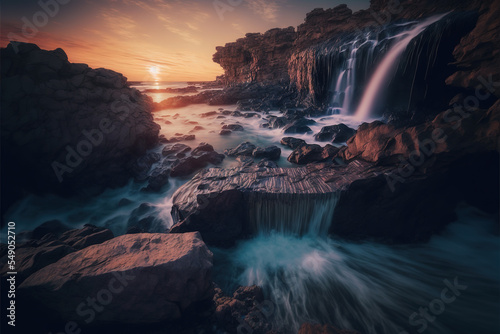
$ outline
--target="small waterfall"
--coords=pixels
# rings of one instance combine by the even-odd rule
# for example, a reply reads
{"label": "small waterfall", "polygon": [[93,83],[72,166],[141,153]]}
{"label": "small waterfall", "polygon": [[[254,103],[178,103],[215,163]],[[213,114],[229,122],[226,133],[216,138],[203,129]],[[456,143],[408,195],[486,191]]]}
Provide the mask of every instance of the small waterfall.
{"label": "small waterfall", "polygon": [[252,193],[249,201],[249,218],[251,229],[257,234],[276,232],[286,235],[299,235],[326,236],[332,220],[335,207],[338,199],[336,193],[314,195],[310,194],[274,194]]}
{"label": "small waterfall", "polygon": [[[372,62],[374,51],[378,41],[370,38],[370,34],[365,35],[357,38],[341,47],[340,53],[347,55],[345,60],[341,65],[331,90],[333,92],[333,96],[329,111],[330,114],[348,114],[351,110],[356,88],[357,74],[358,67],[362,72],[367,70],[367,65]],[[367,59],[362,59],[364,55]]]}
{"label": "small waterfall", "polygon": [[423,21],[415,26],[410,30],[402,33],[394,37],[396,41],[377,68],[366,89],[360,104],[355,112],[355,116],[359,119],[367,119],[373,112],[377,108],[377,104],[380,103],[380,99],[383,95],[384,91],[397,68],[399,59],[411,41],[417,36],[424,31],[427,27],[443,18],[446,14],[433,16]]}

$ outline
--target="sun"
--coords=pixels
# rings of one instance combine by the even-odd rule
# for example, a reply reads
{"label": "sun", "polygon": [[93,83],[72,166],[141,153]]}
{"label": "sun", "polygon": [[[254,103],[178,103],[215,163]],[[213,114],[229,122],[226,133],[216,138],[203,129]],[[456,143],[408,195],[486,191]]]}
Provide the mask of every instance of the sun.
{"label": "sun", "polygon": [[159,79],[160,70],[159,66],[153,65],[155,66],[150,66],[148,70],[152,77],[153,77],[154,81],[158,81]]}

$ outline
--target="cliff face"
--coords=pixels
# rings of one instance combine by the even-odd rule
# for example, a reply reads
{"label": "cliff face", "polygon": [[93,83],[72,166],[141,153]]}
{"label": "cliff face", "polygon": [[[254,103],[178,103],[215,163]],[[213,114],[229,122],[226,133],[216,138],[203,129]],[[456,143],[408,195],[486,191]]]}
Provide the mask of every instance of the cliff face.
{"label": "cliff face", "polygon": [[218,63],[224,68],[225,72],[224,80],[226,84],[252,82],[256,81],[261,82],[279,82],[287,79],[287,66],[283,59],[288,59],[293,49],[293,44],[296,37],[295,29],[292,27],[284,29],[271,29],[264,34],[254,33],[248,33],[245,38],[242,38],[233,43],[229,43],[224,47],[217,47],[217,52],[213,57],[214,62]]}
{"label": "cliff face", "polygon": [[[331,9],[316,9],[306,15],[305,21],[295,30],[291,27],[284,29],[273,29],[263,34],[249,34],[233,43],[229,43],[222,47],[217,47],[217,51],[214,55],[214,61],[220,64],[225,71],[224,82],[229,85],[250,82],[282,84],[289,83],[301,93],[302,102],[318,105],[326,98],[328,83],[324,82],[329,74],[327,69],[318,69],[318,56],[326,45],[337,43],[356,34],[368,31],[378,31],[389,23],[419,19],[431,15],[453,11],[456,16],[466,16],[468,12],[474,14],[459,24],[460,30],[451,34],[455,39],[451,49],[456,48],[452,58],[444,65],[443,75],[451,76],[446,83],[455,87],[468,89],[478,84],[476,79],[477,74],[499,76],[500,70],[494,61],[500,39],[499,26],[494,20],[498,13],[498,2],[488,1],[472,1],[468,2],[417,0],[398,1],[394,0],[372,0],[370,8],[353,13],[345,4]],[[321,71],[319,78],[314,72],[319,70]]]}

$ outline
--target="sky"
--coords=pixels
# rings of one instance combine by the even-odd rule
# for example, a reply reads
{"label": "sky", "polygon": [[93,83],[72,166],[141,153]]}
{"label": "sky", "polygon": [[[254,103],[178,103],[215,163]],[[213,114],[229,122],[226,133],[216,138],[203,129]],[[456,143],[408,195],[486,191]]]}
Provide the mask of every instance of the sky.
{"label": "sky", "polygon": [[72,62],[89,64],[93,68],[104,67],[122,73],[131,81],[201,81],[214,80],[217,75],[223,74],[222,68],[211,60],[217,46],[222,46],[244,36],[248,32],[264,32],[272,28],[297,26],[303,22],[306,13],[316,8],[332,8],[344,2],[354,11],[368,7],[368,0],[208,0],[1,0],[0,44],[3,48],[12,40],[34,43],[44,49],[63,48]]}

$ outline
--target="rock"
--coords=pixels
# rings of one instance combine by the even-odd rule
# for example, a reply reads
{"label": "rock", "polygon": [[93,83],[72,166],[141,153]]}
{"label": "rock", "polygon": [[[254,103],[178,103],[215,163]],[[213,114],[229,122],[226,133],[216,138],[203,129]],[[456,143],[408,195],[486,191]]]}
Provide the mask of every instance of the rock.
{"label": "rock", "polygon": [[114,237],[113,233],[108,229],[101,227],[97,227],[86,223],[82,229],[76,229],[67,231],[63,233],[59,239],[62,242],[78,250],[83,249],[89,246],[101,243],[111,239]]}
{"label": "rock", "polygon": [[223,129],[225,130],[221,130],[219,133],[219,135],[226,136],[231,134],[232,132],[231,130]]}
{"label": "rock", "polygon": [[187,145],[177,143],[179,144],[167,145],[165,146],[162,151],[162,155],[164,156],[168,156],[179,153],[185,153],[191,151],[191,147],[190,147]]}
{"label": "rock", "polygon": [[273,116],[269,117],[269,123],[268,127],[275,129],[284,127],[288,122],[288,119],[285,117],[278,117]]}
{"label": "rock", "polygon": [[239,145],[235,148],[231,149],[228,149],[224,152],[226,155],[234,157],[243,155],[246,156],[252,156],[254,151],[257,147],[253,144],[249,142],[244,142]]}
{"label": "rock", "polygon": [[270,161],[266,159],[263,159],[257,163],[257,167],[270,168],[278,168],[278,166],[274,161]]}
{"label": "rock", "polygon": [[195,126],[190,132],[190,133],[200,131],[205,129],[204,127],[200,126]]}
{"label": "rock", "polygon": [[81,317],[75,310],[90,297],[96,296],[98,300],[109,300],[110,306],[104,308],[102,312],[96,312],[92,326],[115,324],[143,324],[156,323],[178,319],[190,307],[211,297],[211,286],[212,254],[203,242],[198,232],[184,234],[131,234],[118,237],[99,245],[92,246],[80,251],[72,253],[33,274],[19,286],[18,291],[22,299],[30,301],[29,306],[34,309],[41,308],[65,321],[75,320],[80,321]]}
{"label": "rock", "polygon": [[244,131],[244,127],[238,124],[230,124],[228,125],[223,125],[222,130],[240,131]]}
{"label": "rock", "polygon": [[183,141],[192,141],[196,139],[195,135],[177,135],[177,136],[169,138],[168,141],[169,143],[173,143]]}
{"label": "rock", "polygon": [[[236,240],[258,232],[259,219],[255,217],[255,210],[262,205],[282,205],[286,203],[305,203],[309,200],[319,201],[334,195],[335,207],[329,232],[342,237],[355,239],[372,238],[385,242],[408,243],[428,240],[431,235],[442,230],[444,226],[456,219],[455,208],[461,200],[486,212],[498,212],[499,155],[497,149],[500,124],[500,100],[487,111],[478,110],[461,119],[446,111],[423,125],[399,129],[379,122],[362,125],[357,133],[337,155],[345,160],[345,164],[320,163],[310,164],[304,167],[262,169],[234,168],[230,170],[211,169],[203,171],[177,190],[173,196],[172,215],[178,232],[199,231],[207,242],[215,244],[230,244]],[[323,150],[318,146],[307,145],[304,150],[313,152],[316,159],[322,159]],[[335,148],[327,146],[326,150],[330,156]],[[419,149],[421,156],[417,161]]]}
{"label": "rock", "polygon": [[50,233],[54,234],[57,237],[61,235],[63,233],[71,229],[69,227],[58,220],[51,220],[42,224],[34,229],[31,235],[32,239],[36,239],[34,240],[40,239],[47,234]]}
{"label": "rock", "polygon": [[[33,44],[13,42],[0,50],[2,62],[1,79],[3,88],[1,93],[2,109],[1,135],[3,168],[10,181],[2,176],[1,185],[11,195],[2,197],[2,211],[25,191],[39,193],[55,193],[65,196],[77,194],[86,195],[102,192],[106,187],[122,187],[134,176],[132,168],[126,168],[158,143],[159,126],[155,123],[152,115],[153,103],[151,98],[126,85],[126,78],[121,74],[105,69],[92,69],[84,64],[71,64],[61,49],[50,51],[42,50]],[[83,156],[78,153],[77,145],[82,150],[91,150],[91,154]],[[17,64],[6,70],[7,63]],[[68,166],[67,161],[73,161],[72,166]]]}
{"label": "rock", "polygon": [[266,158],[270,160],[279,160],[281,156],[281,150],[279,147],[275,146],[268,146],[270,147],[263,148],[259,147],[255,148],[253,152],[252,153],[253,157],[258,158]]}
{"label": "rock", "polygon": [[337,328],[330,325],[320,325],[316,324],[304,323],[300,328],[298,334],[359,334],[358,332],[350,330],[340,330]]}
{"label": "rock", "polygon": [[341,123],[341,124],[330,126],[323,127],[319,133],[314,136],[317,141],[329,141],[337,143],[345,142],[354,135],[356,131],[352,129]]}
{"label": "rock", "polygon": [[159,166],[152,171],[151,174],[148,179],[148,186],[143,190],[148,191],[157,192],[161,190],[164,186],[168,184],[168,182],[170,174],[170,169],[163,166]]}
{"label": "rock", "polygon": [[225,296],[220,288],[216,287],[214,296],[215,308],[214,317],[218,327],[223,329],[227,332],[232,333],[236,333],[240,327],[242,323],[246,323],[255,333],[271,333],[272,325],[271,321],[265,316],[266,308],[270,302],[265,302],[262,290],[259,286],[252,286],[248,287],[239,287],[234,293],[232,297]]}
{"label": "rock", "polygon": [[[171,228],[170,233],[183,233],[187,231],[200,231],[204,241],[210,244],[232,244],[245,233],[244,228],[244,220],[235,219],[235,217],[244,217],[245,212],[243,203],[243,196],[241,192],[235,189],[227,191],[222,190],[214,196],[204,196],[202,189],[208,187],[203,183],[197,183],[195,187],[200,188],[201,196],[196,199],[196,204],[191,201],[186,201],[184,204],[190,208],[179,206],[186,193],[175,192],[178,196],[174,196],[174,200],[176,207],[172,209],[172,215],[176,224]],[[202,215],[193,215],[191,209],[195,211],[199,204],[202,209]],[[193,179],[199,180],[198,173]]]}
{"label": "rock", "polygon": [[323,149],[321,146],[314,144],[311,145],[307,144],[301,146],[297,148],[292,152],[288,158],[290,162],[303,165],[314,162],[319,162],[331,159],[338,153],[339,149],[327,144]]}
{"label": "rock", "polygon": [[287,134],[292,134],[296,133],[301,134],[312,132],[308,125],[311,125],[316,123],[315,121],[303,118],[301,119],[296,120],[290,124],[286,125],[284,128],[284,133]]}
{"label": "rock", "polygon": [[200,117],[204,118],[209,117],[211,117],[216,115],[219,113],[216,111],[209,111],[211,112],[207,112],[200,115]]}
{"label": "rock", "polygon": [[203,142],[202,142],[191,152],[192,156],[198,156],[204,153],[205,152],[210,152],[214,151],[214,150],[213,146],[207,143]]}
{"label": "rock", "polygon": [[[32,235],[34,238],[23,244],[18,243],[16,251],[16,265],[17,279],[18,283],[22,282],[32,274],[42,268],[57,261],[68,254],[95,244],[104,242],[113,238],[113,233],[108,229],[100,228],[90,225],[86,225],[81,229],[69,229],[59,221],[50,221],[41,225],[34,230]],[[1,253],[0,263],[6,264],[2,267],[3,276],[9,271],[7,267],[7,253]]]}
{"label": "rock", "polygon": [[181,177],[190,175],[196,171],[207,166],[209,164],[219,164],[224,160],[224,155],[218,153],[214,151],[206,152],[202,152],[200,151],[197,157],[192,156],[176,161],[172,166],[171,177]]}
{"label": "rock", "polygon": [[295,149],[301,146],[306,145],[306,143],[304,140],[291,137],[285,137],[281,139],[280,143],[285,146],[286,146],[292,149]]}
{"label": "rock", "polygon": [[238,156],[236,159],[241,167],[248,167],[253,165],[254,164],[254,160],[252,157],[248,156]]}

